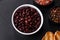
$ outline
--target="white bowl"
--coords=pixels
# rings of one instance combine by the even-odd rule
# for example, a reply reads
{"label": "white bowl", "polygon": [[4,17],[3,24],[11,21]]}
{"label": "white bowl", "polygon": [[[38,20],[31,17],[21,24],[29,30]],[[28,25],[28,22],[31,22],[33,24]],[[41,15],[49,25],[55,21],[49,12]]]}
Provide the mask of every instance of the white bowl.
{"label": "white bowl", "polygon": [[[29,4],[23,4],[25,5],[21,5],[15,9],[12,15],[12,19],[10,20],[12,20],[12,24],[15,30],[19,33],[25,35],[30,35],[34,34],[40,30],[43,24],[43,17],[42,13],[36,6]],[[37,10],[41,17],[41,23],[39,27],[36,31],[29,33],[25,33],[20,31],[16,28],[14,24],[13,17],[15,13],[18,9],[22,7],[27,7],[25,6],[31,7]]]}

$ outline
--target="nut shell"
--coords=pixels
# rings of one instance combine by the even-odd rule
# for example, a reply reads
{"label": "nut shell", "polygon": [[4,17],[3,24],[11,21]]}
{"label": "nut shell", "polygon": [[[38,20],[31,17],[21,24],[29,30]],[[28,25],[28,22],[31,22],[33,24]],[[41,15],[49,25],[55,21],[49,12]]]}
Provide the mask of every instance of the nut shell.
{"label": "nut shell", "polygon": [[43,36],[42,40],[55,40],[55,36],[52,32],[48,32],[44,35],[46,36]]}
{"label": "nut shell", "polygon": [[55,35],[56,40],[60,40],[60,31],[57,31],[56,30]]}

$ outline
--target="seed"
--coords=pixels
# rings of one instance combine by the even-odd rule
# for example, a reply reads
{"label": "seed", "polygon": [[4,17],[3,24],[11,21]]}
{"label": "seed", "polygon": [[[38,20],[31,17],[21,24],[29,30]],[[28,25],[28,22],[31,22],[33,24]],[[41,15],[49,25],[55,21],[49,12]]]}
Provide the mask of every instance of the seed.
{"label": "seed", "polygon": [[[15,15],[14,15],[14,23],[16,27],[19,31],[21,31],[21,32],[30,33],[38,29],[37,29],[39,27],[38,25],[40,25],[40,21],[42,21],[40,20],[40,16],[36,9],[30,7],[24,7],[22,9],[18,9],[15,13]],[[17,12],[18,10],[19,12]],[[16,17],[15,15],[17,15]],[[39,21],[37,22],[37,20]],[[18,14],[20,14],[18,15]],[[39,16],[38,15],[39,15]],[[39,23],[38,23],[39,22]],[[35,27],[36,26],[36,27]],[[37,26],[38,26],[38,27]]]}
{"label": "seed", "polygon": [[50,13],[50,17],[52,21],[56,23],[60,23],[60,7],[55,7],[51,9]]}

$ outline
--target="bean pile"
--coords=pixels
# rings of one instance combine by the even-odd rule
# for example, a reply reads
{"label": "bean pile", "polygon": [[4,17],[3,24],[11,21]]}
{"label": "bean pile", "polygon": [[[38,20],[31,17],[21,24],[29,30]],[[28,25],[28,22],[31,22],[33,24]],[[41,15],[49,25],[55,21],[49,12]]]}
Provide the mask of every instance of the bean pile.
{"label": "bean pile", "polygon": [[26,33],[30,33],[36,31],[39,27],[41,22],[41,18],[39,13],[38,13],[36,9],[29,7],[22,7],[18,9],[15,13],[13,18],[14,22],[14,24],[19,31]]}
{"label": "bean pile", "polygon": [[37,4],[45,6],[50,4],[50,2],[51,4],[53,0],[35,0],[35,1]]}
{"label": "bean pile", "polygon": [[51,13],[50,14],[52,21],[54,21],[56,23],[60,23],[60,7],[53,7],[55,8],[51,9]]}

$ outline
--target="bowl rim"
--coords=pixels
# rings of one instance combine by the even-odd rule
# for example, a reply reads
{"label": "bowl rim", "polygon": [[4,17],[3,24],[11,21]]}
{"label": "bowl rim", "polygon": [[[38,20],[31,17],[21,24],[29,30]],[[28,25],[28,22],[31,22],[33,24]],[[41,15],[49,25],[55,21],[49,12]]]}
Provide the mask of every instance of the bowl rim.
{"label": "bowl rim", "polygon": [[[40,30],[43,24],[43,16],[41,11],[35,6],[31,4],[24,4],[19,6],[13,11],[13,12],[11,20],[12,22],[12,24],[15,30],[19,33],[25,35],[30,35],[34,34]],[[31,7],[37,10],[41,17],[41,22],[39,27],[36,31],[29,33],[25,33],[18,30],[15,26],[14,22],[13,21],[13,17],[16,11],[20,8],[22,7]]]}

